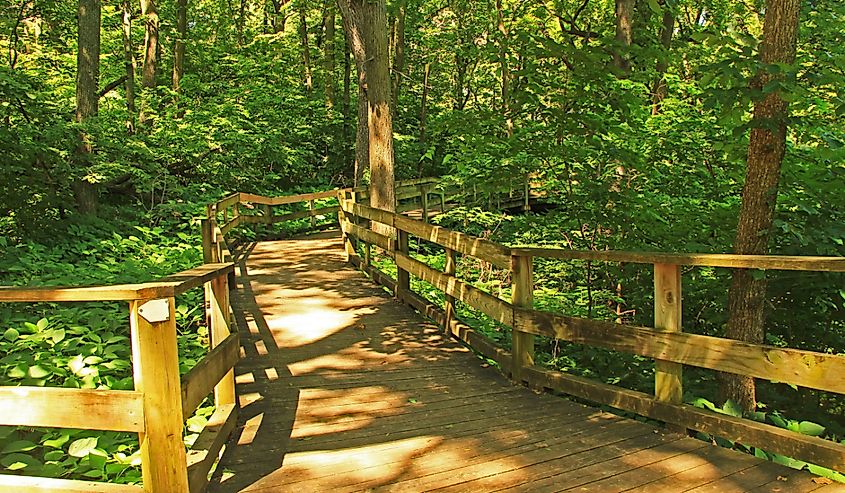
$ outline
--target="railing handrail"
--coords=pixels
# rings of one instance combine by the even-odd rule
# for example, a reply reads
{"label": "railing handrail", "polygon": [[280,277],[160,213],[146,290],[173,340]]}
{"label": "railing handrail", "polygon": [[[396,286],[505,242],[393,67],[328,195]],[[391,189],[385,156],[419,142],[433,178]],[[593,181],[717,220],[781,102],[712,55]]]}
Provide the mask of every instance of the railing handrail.
{"label": "railing handrail", "polygon": [[15,286],[0,286],[0,302],[60,302],[121,301],[128,301],[161,298],[176,296],[201,285],[215,278],[233,271],[234,267],[233,263],[213,263],[203,265],[164,277],[158,280],[143,283],[87,286],[57,286],[37,287]]}

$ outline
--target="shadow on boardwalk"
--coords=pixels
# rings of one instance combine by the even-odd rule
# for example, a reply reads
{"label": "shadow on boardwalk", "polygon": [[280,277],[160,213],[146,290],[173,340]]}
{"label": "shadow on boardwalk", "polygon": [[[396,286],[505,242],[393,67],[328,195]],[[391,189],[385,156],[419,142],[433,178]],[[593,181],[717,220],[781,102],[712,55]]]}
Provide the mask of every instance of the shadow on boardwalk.
{"label": "shadow on boardwalk", "polygon": [[393,491],[567,491],[752,491],[814,491],[818,486],[806,475],[749,457],[548,395],[538,395],[510,383],[409,308],[397,303],[353,268],[345,265],[336,232],[301,239],[249,244],[242,259],[234,301],[244,356],[236,371],[241,414],[239,426],[226,451],[211,486],[211,491]]}

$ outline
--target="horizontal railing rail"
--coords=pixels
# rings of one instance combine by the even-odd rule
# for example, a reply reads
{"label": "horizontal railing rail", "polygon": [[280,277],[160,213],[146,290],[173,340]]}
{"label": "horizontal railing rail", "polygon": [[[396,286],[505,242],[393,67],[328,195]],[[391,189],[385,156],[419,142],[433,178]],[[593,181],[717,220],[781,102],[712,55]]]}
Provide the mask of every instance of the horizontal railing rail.
{"label": "horizontal railing rail", "polygon": [[[341,196],[340,202],[345,248],[349,261],[362,268],[399,298],[443,325],[446,330],[495,362],[515,380],[539,388],[549,389],[659,420],[686,429],[700,431],[840,471],[845,470],[845,445],[743,418],[725,415],[682,403],[682,377],[684,365],[749,376],[845,395],[845,356],[758,344],[682,332],[681,266],[845,272],[845,257],[818,257],[604,251],[583,251],[527,246],[514,248],[416,221],[399,214],[366,206]],[[644,327],[554,314],[533,309],[533,258],[584,260],[652,264],[654,269],[655,327]],[[534,336],[541,336],[634,354],[655,360],[655,392],[653,396],[534,365]],[[512,300],[503,300],[457,277],[457,254],[471,256],[511,272]],[[455,318],[455,301],[462,302],[511,329],[511,352],[507,351]],[[409,235],[445,248],[446,264],[442,271],[412,257],[408,251]],[[410,275],[424,281],[443,293],[446,301],[440,307],[411,290]],[[370,245],[380,247],[394,262],[398,273],[394,279],[372,265]],[[388,235],[375,222],[395,229],[395,238]],[[363,244],[363,259],[352,243],[353,238]]]}

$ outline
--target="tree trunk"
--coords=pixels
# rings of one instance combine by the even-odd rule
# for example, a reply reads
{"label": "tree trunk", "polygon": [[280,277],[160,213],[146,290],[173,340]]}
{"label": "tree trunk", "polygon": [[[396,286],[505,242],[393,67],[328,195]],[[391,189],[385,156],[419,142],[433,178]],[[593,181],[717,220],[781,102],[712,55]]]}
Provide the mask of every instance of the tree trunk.
{"label": "tree trunk", "polygon": [[237,37],[238,45],[241,46],[245,44],[244,30],[246,21],[246,6],[247,0],[241,0],[240,2],[238,16],[236,23]]}
{"label": "tree trunk", "polygon": [[[141,0],[141,7],[142,15],[145,20],[145,54],[142,75],[142,87],[145,89],[152,89],[156,87],[156,79],[158,60],[159,17],[156,9],[155,0]],[[145,98],[143,107],[139,118],[142,124],[148,124],[150,121],[150,111],[148,97]]]}
{"label": "tree trunk", "polygon": [[349,140],[350,128],[349,130],[351,98],[351,69],[350,50],[348,36],[344,36],[344,70],[343,87],[342,110],[342,136],[344,163],[344,170],[352,170],[352,175],[354,186],[358,186],[357,178],[353,164],[354,162],[353,157],[350,151]]}
{"label": "tree trunk", "polygon": [[[391,81],[389,72],[388,31],[385,0],[338,0],[350,37],[359,70],[359,85],[366,95],[367,107],[367,116],[370,182],[370,203],[372,207],[395,211],[394,166],[392,118],[390,107],[391,103]],[[377,231],[383,234],[392,235],[392,228],[386,227]],[[359,145],[361,137],[360,133],[361,107],[359,102]]]}
{"label": "tree trunk", "polygon": [[501,73],[501,112],[506,121],[506,129],[508,137],[513,136],[513,121],[510,113],[509,100],[509,80],[510,76],[507,58],[507,51],[508,31],[504,23],[504,19],[502,11],[502,0],[496,0],[497,27],[501,37],[499,44],[499,57]]}
{"label": "tree trunk", "polygon": [[[769,237],[775,211],[780,170],[785,153],[788,107],[779,90],[773,90],[755,103],[747,159],[747,172],[744,186],[734,249],[737,254],[764,254],[768,252]],[[767,0],[760,56],[763,67],[752,82],[752,88],[761,89],[782,76],[765,72],[767,66],[778,63],[792,64],[795,58],[800,0]],[[735,269],[729,295],[729,318],[725,335],[729,338],[760,344],[764,341],[764,310],[767,284],[764,277],[754,276],[749,270]],[[754,379],[747,376],[719,373],[720,400],[733,399],[747,412],[755,410],[756,400]]]}
{"label": "tree trunk", "polygon": [[[101,9],[100,0],[78,0],[78,43],[76,89],[76,122],[82,124],[98,114],[98,99],[100,40],[100,27]],[[86,179],[85,171],[93,160],[93,150],[90,138],[85,132],[81,132],[76,154],[76,164],[80,169],[73,185],[73,189],[78,210],[84,214],[95,214],[97,207],[97,192],[92,182]]]}
{"label": "tree trunk", "polygon": [[131,0],[123,0],[122,9],[123,9],[122,18],[123,38],[124,64],[126,75],[126,80],[124,84],[126,95],[126,104],[128,116],[127,121],[127,129],[130,134],[134,134],[135,128],[136,111],[135,102],[135,61],[131,35],[132,5]]}
{"label": "tree trunk", "polygon": [[423,89],[420,106],[419,140],[422,145],[426,142],[426,130],[427,108],[427,104],[429,89],[430,63],[426,63],[424,67]]}
{"label": "tree trunk", "polygon": [[660,36],[661,45],[663,49],[661,56],[656,65],[657,76],[654,84],[653,97],[652,115],[658,114],[660,109],[661,104],[668,94],[668,87],[665,80],[664,75],[668,68],[668,64],[675,23],[675,16],[667,2],[663,2],[662,26]]}
{"label": "tree trunk", "polygon": [[335,60],[335,13],[334,6],[330,3],[326,7],[324,19],[325,30],[324,51],[323,68],[324,66],[325,89],[326,107],[330,110],[334,108],[335,104],[335,84],[334,80]]}
{"label": "tree trunk", "polygon": [[[185,44],[187,35],[187,8],[188,0],[177,0],[177,28],[176,39],[174,45],[174,56],[172,78],[172,89],[177,94],[181,93],[181,81],[184,71]],[[177,112],[177,118],[181,118],[183,114],[181,110]]]}
{"label": "tree trunk", "polygon": [[353,182],[355,187],[362,184],[365,169],[369,166],[369,139],[368,116],[367,78],[365,61],[367,57],[365,47],[365,42],[361,30],[362,22],[359,18],[361,14],[358,5],[363,0],[338,0],[338,5],[341,11],[347,42],[355,59],[356,70],[358,75],[358,102],[357,123]]}
{"label": "tree trunk", "polygon": [[274,33],[279,33],[284,32],[287,18],[287,13],[282,13],[283,8],[290,0],[271,0],[273,8],[273,15],[271,19],[271,23]]}
{"label": "tree trunk", "polygon": [[[394,156],[392,118],[390,106],[392,100],[389,64],[386,5],[384,0],[365,0],[362,5],[364,23],[363,28],[367,58],[366,63],[368,107],[370,191],[370,204],[373,208],[395,211]],[[392,234],[391,228],[379,228],[382,234]]]}
{"label": "tree trunk", "polygon": [[400,0],[398,10],[395,28],[392,93],[392,106],[393,115],[395,116],[398,103],[405,62],[405,25],[407,5],[407,0]]}
{"label": "tree trunk", "polygon": [[300,33],[300,38],[302,53],[304,68],[304,82],[306,91],[309,95],[313,90],[313,82],[310,55],[310,49],[308,40],[307,17],[307,12],[303,1],[299,9],[300,25],[299,29]]}
{"label": "tree trunk", "polygon": [[614,63],[620,70],[625,77],[630,73],[630,63],[628,59],[628,48],[632,45],[633,27],[633,20],[635,4],[635,0],[615,0],[616,27],[616,38],[617,46],[614,52]]}

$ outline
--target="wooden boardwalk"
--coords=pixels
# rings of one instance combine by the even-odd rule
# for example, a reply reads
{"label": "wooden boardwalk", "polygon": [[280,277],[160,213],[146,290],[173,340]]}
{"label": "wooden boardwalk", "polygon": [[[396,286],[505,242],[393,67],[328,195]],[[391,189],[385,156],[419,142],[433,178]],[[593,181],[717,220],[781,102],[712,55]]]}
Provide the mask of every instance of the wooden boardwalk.
{"label": "wooden boardwalk", "polygon": [[807,473],[795,471],[560,398],[515,386],[405,305],[399,303],[345,262],[339,238],[330,233],[299,240],[264,242],[250,246],[242,263],[234,303],[245,357],[237,367],[236,378],[241,410],[240,422],[212,481],[211,492],[465,491],[470,492],[516,491],[771,492],[845,491],[845,485],[820,485]]}

